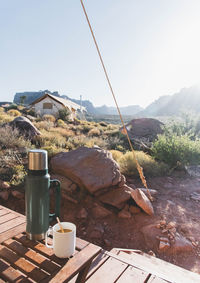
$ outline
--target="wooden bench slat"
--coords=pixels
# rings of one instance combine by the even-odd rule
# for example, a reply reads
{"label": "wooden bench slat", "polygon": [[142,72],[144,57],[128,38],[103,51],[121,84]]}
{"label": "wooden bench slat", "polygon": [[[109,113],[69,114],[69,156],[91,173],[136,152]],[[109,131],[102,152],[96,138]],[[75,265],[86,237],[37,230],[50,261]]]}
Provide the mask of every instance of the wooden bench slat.
{"label": "wooden bench slat", "polygon": [[3,209],[0,210],[0,215],[1,217],[9,213],[7,210]]}
{"label": "wooden bench slat", "polygon": [[8,239],[10,240],[4,241],[3,245],[7,246],[8,248],[13,250],[16,253],[23,257],[24,257],[46,271],[51,274],[57,270],[58,270],[59,266],[53,262],[52,262],[47,258],[40,254],[35,252],[35,251],[28,248],[24,246],[20,243],[12,239]]}
{"label": "wooden bench slat", "polygon": [[65,282],[66,278],[68,278],[68,280],[72,279],[75,274],[79,272],[82,268],[87,266],[93,259],[94,258],[101,252],[101,248],[95,245],[91,244],[90,244],[83,249],[76,255],[67,262],[64,266],[55,276],[50,282],[52,283]]}
{"label": "wooden bench slat", "polygon": [[51,260],[62,266],[66,263],[66,259],[63,259],[56,257],[53,251],[53,249],[48,248],[43,244],[39,242],[30,240],[23,234],[19,234],[14,237],[15,240],[20,242],[21,243],[25,246],[34,250],[37,252],[38,252]]}
{"label": "wooden bench slat", "polygon": [[23,282],[32,282],[26,278],[23,274],[16,270],[7,263],[4,261],[0,259],[0,274],[3,279],[10,282],[22,282],[23,279]]}
{"label": "wooden bench slat", "polygon": [[101,283],[112,283],[116,281],[125,270],[128,266],[128,265],[114,258],[110,257],[92,276],[87,280],[87,283],[92,283],[96,282]]}
{"label": "wooden bench slat", "polygon": [[168,282],[154,275],[151,275],[151,276],[147,282],[148,283],[166,283]]}
{"label": "wooden bench slat", "polygon": [[95,257],[91,264],[87,277],[87,279],[103,264],[107,259],[108,261],[109,256],[107,255],[102,251],[96,258]]}
{"label": "wooden bench slat", "polygon": [[23,223],[7,231],[0,234],[0,243],[4,242],[3,241],[13,237],[18,234],[22,232],[26,229],[26,223]]}
{"label": "wooden bench slat", "polygon": [[49,275],[43,271],[39,269],[31,263],[23,258],[20,257],[16,254],[7,248],[7,247],[0,245],[0,255],[4,260],[10,264],[23,272],[23,273],[28,275],[28,277],[29,277],[37,282],[47,277]]}
{"label": "wooden bench slat", "polygon": [[3,232],[7,231],[23,223],[25,223],[25,221],[24,217],[17,217],[17,218],[7,221],[6,223],[0,224],[0,229],[2,235],[3,233]]}
{"label": "wooden bench slat", "polygon": [[164,261],[158,258],[147,255],[143,256],[136,253],[132,253],[131,255],[122,252],[118,255],[113,254],[109,252],[105,251],[105,253],[126,263],[146,271],[163,279],[170,282],[185,283],[191,282],[194,283],[199,283],[200,281],[200,275],[187,270],[180,267]]}
{"label": "wooden bench slat", "polygon": [[132,266],[129,266],[116,282],[119,283],[133,283],[131,282],[138,283],[142,283],[147,282],[144,280],[147,280],[150,275],[149,274],[149,273],[142,270],[136,268]]}
{"label": "wooden bench slat", "polygon": [[0,217],[0,224],[4,223],[12,219],[14,219],[18,217],[19,216],[14,213],[9,213],[5,215]]}

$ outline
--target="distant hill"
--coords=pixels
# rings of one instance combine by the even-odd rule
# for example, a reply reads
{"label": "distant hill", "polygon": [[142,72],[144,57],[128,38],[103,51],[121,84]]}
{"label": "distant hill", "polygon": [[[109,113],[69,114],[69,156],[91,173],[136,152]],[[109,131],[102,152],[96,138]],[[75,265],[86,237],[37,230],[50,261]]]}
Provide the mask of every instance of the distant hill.
{"label": "distant hill", "polygon": [[162,96],[158,99],[156,100],[148,106],[142,111],[138,113],[137,114],[138,117],[144,117],[173,116],[179,116],[181,113],[188,112],[200,113],[200,88],[196,87],[192,87],[188,88],[184,88],[180,90],[181,91],[172,95]]}
{"label": "distant hill", "polygon": [[[24,103],[25,105],[29,105],[31,103],[35,100],[42,96],[46,93],[52,94],[52,95],[68,99],[80,105],[84,106],[87,110],[87,112],[96,115],[118,115],[117,109],[114,107],[109,107],[105,105],[101,107],[94,107],[92,103],[88,100],[82,100],[82,103],[80,100],[74,99],[71,98],[65,95],[60,95],[57,91],[53,92],[52,92],[48,90],[43,90],[45,91],[31,92],[26,92],[16,93],[14,97],[14,103],[20,103],[21,101],[21,97],[25,96]],[[132,116],[143,109],[140,106],[136,105],[132,105],[134,106],[121,107],[120,109],[122,114],[125,115],[130,115]]]}
{"label": "distant hill", "polygon": [[[138,105],[130,105],[132,106],[120,107],[120,111],[122,115],[130,115],[132,116],[143,110],[143,108]],[[105,105],[104,105],[100,107],[97,107],[95,108],[98,114],[114,115],[118,115],[118,112],[116,107],[109,107]]]}

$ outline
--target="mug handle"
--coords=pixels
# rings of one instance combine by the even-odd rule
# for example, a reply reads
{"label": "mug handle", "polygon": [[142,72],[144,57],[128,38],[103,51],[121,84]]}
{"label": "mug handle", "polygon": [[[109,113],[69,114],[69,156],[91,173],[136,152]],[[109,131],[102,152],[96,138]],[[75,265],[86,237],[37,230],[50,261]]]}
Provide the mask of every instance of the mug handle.
{"label": "mug handle", "polygon": [[49,235],[53,235],[53,229],[54,228],[50,227],[49,228],[45,235],[45,244],[47,248],[53,248],[53,245],[49,245],[48,242],[48,237]]}

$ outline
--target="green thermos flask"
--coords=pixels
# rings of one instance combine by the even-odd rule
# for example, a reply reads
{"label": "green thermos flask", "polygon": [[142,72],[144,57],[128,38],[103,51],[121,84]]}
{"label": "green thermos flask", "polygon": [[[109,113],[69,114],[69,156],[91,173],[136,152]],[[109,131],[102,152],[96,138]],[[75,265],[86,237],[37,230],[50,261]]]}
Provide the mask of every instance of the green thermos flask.
{"label": "green thermos flask", "polygon": [[[37,150],[30,150],[28,153],[28,175],[26,176],[25,187],[25,198],[26,220],[26,233],[28,238],[32,240],[41,240],[45,238],[45,234],[49,227],[49,222],[55,218],[59,217],[60,211],[60,182],[57,180],[50,180],[50,176],[48,173],[48,162],[47,151],[41,150],[35,149]],[[55,203],[55,213],[50,214],[50,199],[49,195],[51,187],[55,187],[55,194],[56,198]]]}

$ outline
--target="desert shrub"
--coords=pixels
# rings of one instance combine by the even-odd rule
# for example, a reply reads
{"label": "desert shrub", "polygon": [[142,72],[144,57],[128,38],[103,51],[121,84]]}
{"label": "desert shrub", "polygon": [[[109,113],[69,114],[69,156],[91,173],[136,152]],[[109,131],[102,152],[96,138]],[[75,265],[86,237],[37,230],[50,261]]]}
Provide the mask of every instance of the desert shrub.
{"label": "desert shrub", "polygon": [[34,122],[35,127],[39,129],[40,130],[44,129],[44,130],[48,131],[52,128],[54,127],[54,123],[49,121],[41,121],[37,122]]}
{"label": "desert shrub", "polygon": [[12,109],[11,109],[7,111],[7,114],[15,117],[22,115],[21,114],[18,110]]}
{"label": "desert shrub", "polygon": [[71,130],[67,128],[67,124],[65,128],[59,127],[55,127],[50,129],[50,131],[52,134],[55,133],[60,135],[64,137],[71,137],[75,135],[74,131]]}
{"label": "desert shrub", "polygon": [[120,159],[123,155],[123,153],[117,150],[110,150],[111,153],[114,160],[118,163]]}
{"label": "desert shrub", "polygon": [[46,114],[42,116],[43,120],[48,121],[53,123],[57,120],[56,119],[53,115],[47,114]]}
{"label": "desert shrub", "polygon": [[12,172],[12,177],[10,181],[10,184],[16,186],[24,182],[24,179],[26,175],[27,174],[25,169],[23,165],[16,165],[11,168]]}
{"label": "desert shrub", "polygon": [[54,145],[48,145],[50,146],[45,146],[40,149],[42,149],[46,150],[48,153],[48,157],[50,157],[50,158],[57,154],[57,153],[62,152],[67,150],[62,148],[57,147]]}
{"label": "desert shrub", "polygon": [[11,127],[7,126],[3,127],[0,127],[0,147],[1,149],[8,148],[23,147],[27,147],[32,148],[31,143],[29,140],[25,139],[25,137],[21,135],[17,129],[16,128],[12,129]]}
{"label": "desert shrub", "polygon": [[172,134],[168,135],[164,134],[166,135],[159,135],[158,139],[153,143],[152,151],[152,155],[158,160],[160,160],[166,163],[171,167],[182,166],[180,167],[190,164],[200,164],[200,141],[198,140],[191,140],[189,136],[187,135],[178,136],[177,134]]}
{"label": "desert shrub", "polygon": [[63,120],[64,121],[68,121],[69,119],[69,117],[71,113],[69,109],[67,108],[62,108],[64,109],[60,109],[58,114],[58,118]]}
{"label": "desert shrub", "polygon": [[[165,174],[168,172],[168,166],[163,163],[160,163],[156,161],[149,155],[141,151],[135,151],[135,155],[140,165],[143,169],[145,177],[146,176],[157,176]],[[139,173],[138,173],[135,160],[132,152],[126,152],[118,161],[120,168],[121,173],[122,173],[129,176],[135,176],[139,177]]]}
{"label": "desert shrub", "polygon": [[9,105],[7,108],[6,106],[6,110],[14,109],[17,110],[17,106],[18,108],[17,104],[13,104]]}
{"label": "desert shrub", "polygon": [[40,146],[53,146],[53,145],[57,147],[65,148],[66,144],[66,138],[58,133],[54,132],[50,132],[43,129],[41,131],[41,136],[38,137],[39,139]]}
{"label": "desert shrub", "polygon": [[61,119],[58,119],[57,122],[57,126],[60,127],[65,127],[66,126],[65,122]]}
{"label": "desert shrub", "polygon": [[14,118],[13,116],[7,115],[9,114],[2,112],[4,113],[0,113],[0,124],[8,123],[12,121]]}
{"label": "desert shrub", "polygon": [[5,111],[4,107],[0,107],[0,113],[3,113]]}
{"label": "desert shrub", "polygon": [[101,133],[99,129],[98,128],[94,128],[92,129],[88,132],[88,136],[99,136]]}

